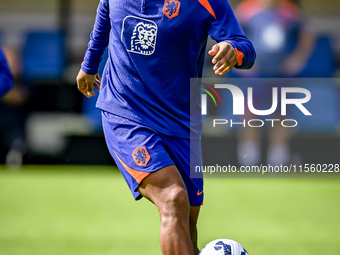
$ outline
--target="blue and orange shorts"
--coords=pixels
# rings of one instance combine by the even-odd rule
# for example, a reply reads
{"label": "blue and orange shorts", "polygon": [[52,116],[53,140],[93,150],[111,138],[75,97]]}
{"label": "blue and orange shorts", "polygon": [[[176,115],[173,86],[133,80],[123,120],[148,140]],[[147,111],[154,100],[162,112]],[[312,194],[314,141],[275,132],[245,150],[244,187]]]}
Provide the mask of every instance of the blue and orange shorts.
{"label": "blue and orange shorts", "polygon": [[201,141],[174,137],[165,136],[151,128],[133,121],[110,113],[102,110],[103,128],[107,145],[110,152],[129,187],[135,199],[138,200],[143,196],[138,192],[138,188],[145,177],[160,169],[170,165],[175,165],[182,177],[187,189],[190,205],[195,206],[200,206],[203,202],[203,173],[194,173],[194,166],[202,166],[202,160]]}

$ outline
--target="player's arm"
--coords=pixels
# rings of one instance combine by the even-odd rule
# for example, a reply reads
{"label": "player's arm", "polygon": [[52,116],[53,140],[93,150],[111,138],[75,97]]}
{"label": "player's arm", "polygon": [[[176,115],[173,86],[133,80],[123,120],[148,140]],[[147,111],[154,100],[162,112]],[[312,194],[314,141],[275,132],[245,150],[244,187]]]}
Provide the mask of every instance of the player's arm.
{"label": "player's arm", "polygon": [[13,87],[14,83],[13,77],[11,73],[5,57],[1,49],[0,50],[0,98],[4,95]]}
{"label": "player's arm", "polygon": [[93,91],[93,86],[99,91],[100,79],[98,73],[97,75],[99,65],[102,59],[102,56],[108,44],[109,40],[109,35],[111,28],[109,14],[109,9],[108,0],[101,0],[98,7],[97,12],[95,24],[91,36],[85,56],[79,72],[77,78],[77,82],[78,88],[85,96],[90,97],[96,95]]}
{"label": "player's arm", "polygon": [[208,53],[213,56],[212,63],[215,65],[214,68],[215,73],[221,75],[226,73],[232,69],[233,67],[243,69],[250,69],[253,65],[255,61],[256,55],[254,48],[252,44],[245,35],[238,21],[237,20],[231,7],[227,0],[212,0],[211,4],[214,11],[214,16],[211,16],[211,23],[208,32],[213,39],[217,42]]}

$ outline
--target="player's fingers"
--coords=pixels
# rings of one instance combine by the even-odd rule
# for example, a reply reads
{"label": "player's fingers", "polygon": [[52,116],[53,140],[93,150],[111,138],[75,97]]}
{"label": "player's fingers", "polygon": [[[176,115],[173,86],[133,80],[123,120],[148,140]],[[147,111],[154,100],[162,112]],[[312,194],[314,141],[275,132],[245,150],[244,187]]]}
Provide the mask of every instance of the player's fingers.
{"label": "player's fingers", "polygon": [[215,67],[214,65],[213,69],[215,72],[222,68],[223,67],[227,64],[230,64],[227,62],[229,62],[227,58],[225,57],[221,59],[215,64]]}
{"label": "player's fingers", "polygon": [[83,87],[83,83],[82,80],[77,79],[77,87],[80,92]]}
{"label": "player's fingers", "polygon": [[99,74],[96,74],[96,78],[95,79],[97,82],[100,87],[101,82],[101,78]]}
{"label": "player's fingers", "polygon": [[95,95],[95,93],[93,91],[93,86],[94,80],[90,79],[88,79],[86,80],[87,90],[87,95],[90,97]]}
{"label": "player's fingers", "polygon": [[77,79],[77,87],[79,91],[82,91],[84,88],[86,84],[84,79]]}
{"label": "player's fingers", "polygon": [[[213,71],[221,70],[221,69],[226,63],[228,66],[233,64],[235,62],[237,62],[237,55],[233,48],[229,48],[226,53],[215,65],[213,69],[215,70]],[[234,66],[236,64],[232,65]]]}
{"label": "player's fingers", "polygon": [[87,93],[87,86],[85,80],[80,80],[77,82],[78,88],[78,89],[84,96],[89,97]]}
{"label": "player's fingers", "polygon": [[[224,57],[227,52],[229,48],[230,44],[222,44],[219,46],[219,50],[215,56],[212,61],[213,64],[215,64]],[[222,62],[221,64],[223,64]]]}
{"label": "player's fingers", "polygon": [[218,64],[222,63],[224,64],[219,65],[218,69],[216,65],[215,64],[214,71],[215,69],[215,74],[223,75],[224,74],[231,70],[236,64],[237,62],[237,56],[236,56],[232,53],[228,52],[225,57],[221,60],[220,60]]}
{"label": "player's fingers", "polygon": [[222,72],[227,69],[230,65],[227,63],[226,63],[222,65],[219,69],[215,71],[215,74],[221,75]]}
{"label": "player's fingers", "polygon": [[99,91],[100,89],[101,79],[99,75],[100,74],[96,74],[94,83],[93,84],[94,88]]}
{"label": "player's fingers", "polygon": [[95,95],[94,91],[93,90],[93,83],[89,83],[87,86],[87,95],[90,97]]}
{"label": "player's fingers", "polygon": [[84,72],[80,69],[76,79],[77,83],[77,87],[80,92],[84,95],[88,97],[87,92],[87,87],[86,80],[85,76],[86,78],[86,73]]}
{"label": "player's fingers", "polygon": [[216,44],[214,45],[213,45],[212,49],[207,53],[212,56],[217,54],[220,48],[221,47],[217,44]]}
{"label": "player's fingers", "polygon": [[226,68],[217,75],[223,75],[230,71],[233,67],[231,66],[229,66]]}
{"label": "player's fingers", "polygon": [[237,61],[235,61],[231,64],[226,66],[226,68],[222,68],[219,72],[219,75],[223,75],[230,71],[235,65],[236,65]]}
{"label": "player's fingers", "polygon": [[96,79],[95,82],[93,84],[94,88],[99,91],[100,89],[100,84]]}

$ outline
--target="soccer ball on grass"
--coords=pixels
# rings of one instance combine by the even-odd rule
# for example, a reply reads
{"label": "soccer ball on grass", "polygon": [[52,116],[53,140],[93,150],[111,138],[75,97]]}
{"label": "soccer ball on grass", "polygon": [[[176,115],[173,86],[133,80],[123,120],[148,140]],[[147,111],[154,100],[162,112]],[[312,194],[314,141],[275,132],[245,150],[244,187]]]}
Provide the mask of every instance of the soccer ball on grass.
{"label": "soccer ball on grass", "polygon": [[249,255],[242,245],[235,241],[230,239],[217,239],[213,241],[212,241],[202,248],[202,249],[199,254],[200,255]]}

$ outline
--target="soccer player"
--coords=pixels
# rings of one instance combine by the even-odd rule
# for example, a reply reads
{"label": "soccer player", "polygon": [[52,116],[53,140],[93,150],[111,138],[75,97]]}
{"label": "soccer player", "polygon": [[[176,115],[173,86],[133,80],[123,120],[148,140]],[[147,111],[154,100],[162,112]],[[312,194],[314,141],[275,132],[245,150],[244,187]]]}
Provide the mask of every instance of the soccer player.
{"label": "soccer player", "polygon": [[13,87],[14,83],[13,77],[11,73],[5,57],[0,47],[0,98],[3,96]]}
{"label": "soccer player", "polygon": [[[200,208],[203,201],[203,180],[201,175],[191,179],[192,165],[202,165],[200,135],[202,131],[199,100],[201,90],[190,85],[190,78],[198,78],[202,76],[203,64],[208,34],[217,42],[209,52],[217,75],[225,74],[233,68],[249,68],[254,64],[255,50],[240,27],[227,0],[129,0],[125,1],[115,0],[100,0],[95,23],[81,69],[77,77],[78,88],[85,96],[90,97],[94,95],[93,87],[100,91],[97,107],[101,108],[104,133],[108,148],[136,200],[145,197],[157,206],[161,219],[160,241],[162,253],[166,255],[184,254],[191,255],[198,254],[196,226]],[[101,79],[96,73],[104,50],[108,46],[109,56]]]}

